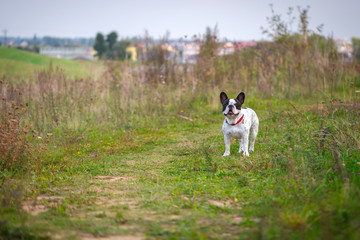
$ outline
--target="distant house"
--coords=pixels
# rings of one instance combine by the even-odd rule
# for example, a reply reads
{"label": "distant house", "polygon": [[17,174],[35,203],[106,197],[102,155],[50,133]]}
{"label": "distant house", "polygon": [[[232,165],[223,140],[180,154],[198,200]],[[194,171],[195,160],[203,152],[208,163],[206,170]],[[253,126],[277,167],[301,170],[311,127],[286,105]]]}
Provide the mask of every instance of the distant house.
{"label": "distant house", "polygon": [[239,50],[250,47],[255,47],[257,44],[257,42],[253,41],[244,41],[242,42],[238,42],[234,43],[235,48]]}
{"label": "distant house", "polygon": [[198,56],[200,52],[200,45],[196,43],[192,42],[190,43],[185,43],[182,52],[182,62],[185,63],[195,63],[197,60]]}
{"label": "distant house", "polygon": [[352,43],[344,40],[335,40],[335,44],[337,48],[338,53],[341,55],[343,61],[351,61],[353,58],[353,48]]}
{"label": "distant house", "polygon": [[[200,50],[201,46],[201,43],[197,41],[172,41],[161,44],[161,49],[167,52],[166,56],[166,60],[182,63],[187,63],[191,64],[196,63],[199,59]],[[257,45],[257,42],[253,41],[248,41],[246,42],[229,42],[219,43],[220,45],[218,49],[216,54],[219,56],[231,55],[237,50],[241,50],[247,48],[253,47]],[[139,51],[140,55],[146,58],[151,54],[154,44],[150,44],[145,47],[144,44],[139,43],[137,47],[138,52]],[[131,49],[132,47],[127,48],[127,52],[132,52]],[[138,61],[142,61],[141,57]]]}
{"label": "distant house", "polygon": [[93,52],[91,47],[77,46],[41,46],[40,49],[39,53],[42,55],[65,59],[69,59],[76,60],[74,59],[81,60],[92,60],[94,59]]}
{"label": "distant house", "polygon": [[223,55],[229,55],[234,53],[235,49],[235,45],[233,43],[229,42],[226,43],[221,47],[219,49],[218,55],[222,56]]}
{"label": "distant house", "polygon": [[134,62],[138,61],[137,60],[137,50],[135,46],[132,45],[126,48],[126,52],[127,56],[130,56],[130,60]]}
{"label": "distant house", "polygon": [[222,55],[229,55],[234,53],[236,49],[237,50],[241,50],[249,47],[253,47],[257,45],[258,44],[254,41],[244,41],[242,42],[237,42],[233,43],[229,42],[224,43],[224,44],[221,48],[220,46],[219,53],[217,54]]}
{"label": "distant house", "polygon": [[24,47],[28,47],[28,45],[29,45],[27,41],[22,41],[19,45],[19,46]]}

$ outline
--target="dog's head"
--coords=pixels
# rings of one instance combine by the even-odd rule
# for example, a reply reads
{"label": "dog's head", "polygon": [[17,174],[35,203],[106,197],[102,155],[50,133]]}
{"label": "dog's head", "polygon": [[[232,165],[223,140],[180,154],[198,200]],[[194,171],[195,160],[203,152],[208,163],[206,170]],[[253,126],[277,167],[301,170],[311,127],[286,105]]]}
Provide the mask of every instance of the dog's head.
{"label": "dog's head", "polygon": [[226,117],[233,118],[237,117],[240,113],[242,104],[243,104],[245,99],[245,95],[242,91],[235,99],[229,99],[225,92],[221,92],[220,97],[221,104],[223,105],[223,113]]}

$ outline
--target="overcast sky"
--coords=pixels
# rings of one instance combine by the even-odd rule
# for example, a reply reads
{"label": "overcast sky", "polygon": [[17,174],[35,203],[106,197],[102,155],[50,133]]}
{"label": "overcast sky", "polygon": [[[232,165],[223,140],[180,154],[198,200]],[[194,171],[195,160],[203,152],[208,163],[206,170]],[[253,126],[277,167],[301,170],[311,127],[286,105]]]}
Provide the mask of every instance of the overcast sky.
{"label": "overcast sky", "polygon": [[[127,1],[121,0],[0,0],[0,31],[2,37],[6,28],[8,36],[33,37],[35,33],[38,37],[48,36],[61,37],[94,37],[98,31],[107,34],[114,30],[119,34],[120,38],[140,36],[147,30],[151,36],[157,38],[165,35],[168,30],[172,39],[204,33],[207,26],[213,27],[218,26],[220,38],[226,38],[230,40],[259,40],[267,38],[261,32],[260,26],[267,27],[266,17],[271,15],[269,4],[273,4],[275,12],[282,14],[283,18],[287,18],[286,11],[290,7],[300,6],[304,8],[309,5],[310,28],[315,30],[317,25],[324,24],[323,32],[325,36],[349,40],[353,37],[360,37],[360,0],[236,0],[131,0]],[[293,26],[293,30],[297,30],[297,21]]]}

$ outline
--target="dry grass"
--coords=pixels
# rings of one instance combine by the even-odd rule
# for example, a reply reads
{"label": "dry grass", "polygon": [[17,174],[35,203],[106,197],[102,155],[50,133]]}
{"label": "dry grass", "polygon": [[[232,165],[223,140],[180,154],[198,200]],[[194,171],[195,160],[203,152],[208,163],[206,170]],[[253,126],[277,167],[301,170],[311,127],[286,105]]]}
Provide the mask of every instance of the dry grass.
{"label": "dry grass", "polygon": [[2,98],[2,113],[0,121],[0,168],[3,172],[4,169],[13,169],[15,170],[22,167],[27,164],[28,159],[30,156],[30,144],[27,138],[29,131],[29,126],[21,126],[22,119],[26,111],[25,105],[21,104],[17,104],[16,101],[12,101],[9,103],[6,98]]}

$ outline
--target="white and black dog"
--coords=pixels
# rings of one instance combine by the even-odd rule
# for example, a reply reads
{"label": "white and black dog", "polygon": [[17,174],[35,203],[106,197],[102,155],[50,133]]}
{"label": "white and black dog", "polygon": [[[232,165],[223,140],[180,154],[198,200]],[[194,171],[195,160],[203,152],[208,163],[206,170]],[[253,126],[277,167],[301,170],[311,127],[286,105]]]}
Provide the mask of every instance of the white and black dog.
{"label": "white and black dog", "polygon": [[[238,139],[239,143],[239,154],[242,150],[244,156],[249,156],[249,150],[254,152],[254,146],[256,137],[258,132],[259,122],[258,118],[254,110],[247,108],[241,108],[245,100],[245,95],[242,91],[235,99],[229,99],[225,92],[221,92],[220,96],[220,100],[223,106],[223,114],[225,115],[225,119],[223,124],[222,129],[224,135],[225,147],[225,152],[223,156],[230,156],[230,146],[232,138]],[[249,134],[251,133],[250,149],[248,149]]]}

